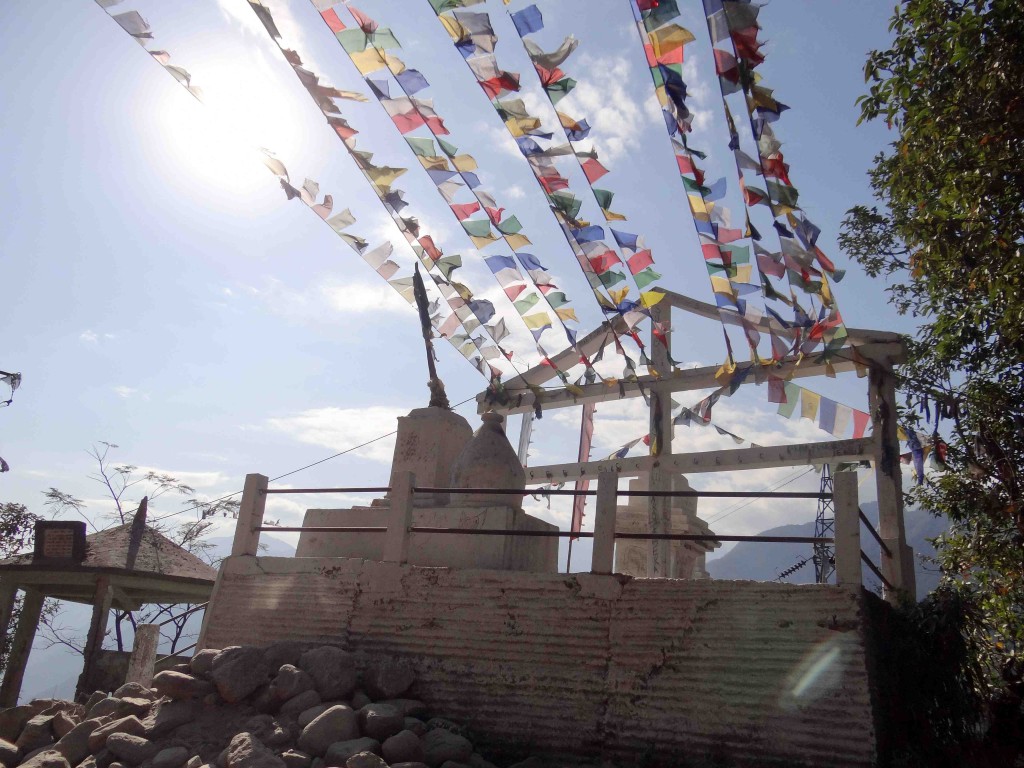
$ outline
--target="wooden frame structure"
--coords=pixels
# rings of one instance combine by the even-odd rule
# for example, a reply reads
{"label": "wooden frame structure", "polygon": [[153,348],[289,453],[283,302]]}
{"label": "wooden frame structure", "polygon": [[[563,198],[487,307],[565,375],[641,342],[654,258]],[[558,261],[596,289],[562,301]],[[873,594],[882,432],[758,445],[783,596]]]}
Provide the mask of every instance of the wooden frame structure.
{"label": "wooden frame structure", "polygon": [[[865,438],[705,452],[673,453],[671,399],[673,393],[718,387],[717,366],[683,370],[671,370],[671,309],[677,309],[720,321],[718,307],[667,290],[664,299],[652,309],[652,315],[665,331],[666,345],[651,336],[650,355],[653,368],[663,376],[642,376],[612,391],[603,382],[581,386],[582,395],[563,388],[538,390],[556,376],[553,366],[539,365],[504,384],[513,397],[505,406],[492,401],[484,391],[477,396],[478,412],[492,410],[507,415],[532,412],[537,404],[544,410],[649,395],[650,431],[662,435],[658,455],[527,467],[527,482],[555,482],[598,477],[601,472],[613,471],[624,477],[649,474],[649,488],[654,491],[670,490],[672,474],[716,472],[867,460],[873,464],[879,511],[879,533],[890,553],[882,555],[881,571],[892,588],[885,591],[891,601],[900,592],[915,594],[913,553],[906,543],[903,509],[903,496],[897,436],[894,366],[904,361],[907,352],[904,338],[897,333],[849,328],[847,343],[828,364],[788,356],[772,372],[784,378],[805,378],[830,372],[868,371],[868,392],[872,434]],[[614,333],[628,330],[618,315],[579,341],[578,345],[551,358],[559,370],[569,369],[578,362],[578,352],[591,357],[613,340]],[[665,533],[670,529],[668,499],[652,496],[649,501],[650,532]],[[649,576],[663,576],[669,572],[668,541],[651,541]],[[768,320],[761,320],[757,330],[770,332]],[[752,362],[737,363],[738,370],[759,365]]]}

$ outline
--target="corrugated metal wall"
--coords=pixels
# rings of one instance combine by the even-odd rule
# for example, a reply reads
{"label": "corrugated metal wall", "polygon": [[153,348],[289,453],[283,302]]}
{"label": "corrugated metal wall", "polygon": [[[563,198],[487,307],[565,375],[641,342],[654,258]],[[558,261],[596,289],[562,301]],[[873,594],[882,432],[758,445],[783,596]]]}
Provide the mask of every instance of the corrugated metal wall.
{"label": "corrugated metal wall", "polygon": [[860,596],[840,588],[749,582],[652,580],[605,576],[540,574],[420,568],[355,560],[233,558],[226,562],[205,622],[205,647],[266,643],[286,639],[339,644],[361,654],[404,656],[413,659],[419,672],[416,692],[435,712],[466,723],[491,748],[507,754],[543,752],[601,757],[621,764],[676,765],[721,757],[736,765],[871,765],[875,746]]}

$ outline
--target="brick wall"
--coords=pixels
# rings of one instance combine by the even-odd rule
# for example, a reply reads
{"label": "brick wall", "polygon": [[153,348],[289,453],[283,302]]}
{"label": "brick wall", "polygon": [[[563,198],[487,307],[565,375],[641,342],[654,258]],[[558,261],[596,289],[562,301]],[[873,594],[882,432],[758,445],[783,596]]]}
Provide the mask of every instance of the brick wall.
{"label": "brick wall", "polygon": [[872,765],[875,745],[860,593],[833,587],[750,582],[654,580],[607,576],[540,574],[411,567],[357,560],[305,558],[231,558],[224,564],[204,626],[204,647],[266,643],[286,639],[339,644],[361,655],[392,655],[412,658],[419,672],[416,693],[436,712],[468,724],[478,739],[500,754],[523,755],[533,751],[601,757],[619,762],[682,766],[725,757],[727,765]]}

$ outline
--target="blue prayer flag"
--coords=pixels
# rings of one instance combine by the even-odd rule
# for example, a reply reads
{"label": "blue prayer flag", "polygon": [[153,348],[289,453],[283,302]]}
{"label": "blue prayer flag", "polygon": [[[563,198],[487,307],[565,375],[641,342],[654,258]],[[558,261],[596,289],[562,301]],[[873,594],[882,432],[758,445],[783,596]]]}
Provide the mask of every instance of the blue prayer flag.
{"label": "blue prayer flag", "polygon": [[532,5],[510,15],[520,37],[542,30],[544,25],[541,12],[536,5]]}

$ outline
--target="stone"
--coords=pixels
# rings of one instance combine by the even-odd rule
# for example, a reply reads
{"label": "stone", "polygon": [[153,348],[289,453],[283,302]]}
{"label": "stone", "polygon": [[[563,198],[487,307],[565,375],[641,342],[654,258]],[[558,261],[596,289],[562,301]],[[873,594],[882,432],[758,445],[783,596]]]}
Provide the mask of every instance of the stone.
{"label": "stone", "polygon": [[66,712],[62,711],[55,714],[51,723],[52,730],[55,736],[58,740],[72,730],[77,724],[77,720]]}
{"label": "stone", "polygon": [[97,690],[92,693],[87,699],[84,705],[85,710],[87,712],[97,703],[108,696],[109,694],[103,691]]}
{"label": "stone", "polygon": [[161,750],[154,755],[152,762],[153,768],[178,768],[186,763],[189,759],[189,749],[182,746],[173,746]]}
{"label": "stone", "polygon": [[350,700],[352,708],[358,711],[360,709],[368,704],[373,703],[373,701],[363,690],[357,690],[352,695]]}
{"label": "stone", "polygon": [[99,718],[91,718],[81,722],[59,739],[54,748],[62,754],[72,766],[76,766],[90,754],[89,741],[92,734],[103,724],[103,720]]}
{"label": "stone", "polygon": [[29,720],[36,714],[30,706],[26,705],[21,705],[0,711],[0,738],[15,743]]}
{"label": "stone", "polygon": [[95,756],[90,755],[83,760],[78,764],[77,768],[97,768],[97,762]]}
{"label": "stone", "polygon": [[246,722],[245,729],[253,734],[260,742],[269,747],[279,747],[293,740],[287,728],[269,714],[262,714],[254,717]]}
{"label": "stone", "polygon": [[53,715],[47,715],[37,714],[29,719],[22,730],[15,743],[22,753],[26,754],[53,743],[55,741],[52,727]]}
{"label": "stone", "polygon": [[93,758],[96,764],[96,768],[109,768],[116,760],[115,756],[107,749],[103,748],[98,752],[94,753]]}
{"label": "stone", "polygon": [[436,717],[431,719],[426,722],[428,730],[443,729],[464,737],[467,732],[465,727],[447,718]]}
{"label": "stone", "polygon": [[0,739],[0,763],[7,768],[13,768],[17,765],[20,752],[16,745],[4,739]]}
{"label": "stone", "polygon": [[115,717],[122,717],[130,715],[135,715],[141,718],[147,714],[153,703],[152,699],[133,697],[126,697],[121,699],[115,712]]}
{"label": "stone", "polygon": [[310,768],[312,761],[312,756],[304,752],[290,748],[281,754],[281,758],[287,768]]}
{"label": "stone", "polygon": [[196,653],[189,661],[189,667],[192,674],[202,678],[208,678],[212,670],[214,658],[220,653],[220,649],[204,649]]}
{"label": "stone", "polygon": [[144,722],[146,735],[152,739],[158,739],[169,734],[178,728],[192,721],[195,717],[198,707],[196,702],[189,700],[182,701],[164,700],[154,705]]}
{"label": "stone", "polygon": [[269,680],[270,670],[267,666],[259,649],[249,646],[236,646],[224,649],[213,660],[211,677],[221,697],[230,704],[240,702]]}
{"label": "stone", "polygon": [[28,768],[71,768],[66,758],[58,752],[51,750],[45,750],[38,753],[19,764]]}
{"label": "stone", "polygon": [[95,729],[88,739],[89,751],[95,754],[105,747],[108,737],[113,734],[120,733],[141,737],[145,735],[146,729],[142,722],[135,716],[128,716],[105,724]]}
{"label": "stone", "polygon": [[151,701],[155,700],[156,694],[149,688],[137,682],[127,682],[119,687],[113,693],[113,697],[122,699],[127,698],[145,699]]}
{"label": "stone", "polygon": [[344,766],[348,759],[354,755],[363,752],[372,752],[379,755],[382,746],[378,741],[365,737],[356,739],[336,742],[329,747],[324,757],[324,761],[327,766]]}
{"label": "stone", "polygon": [[107,696],[97,702],[88,709],[88,718],[94,718],[101,717],[115,714],[120,704],[119,700],[113,697]]}
{"label": "stone", "polygon": [[286,664],[299,667],[299,661],[303,653],[309,648],[309,644],[298,641],[278,641],[269,645],[263,650],[264,658],[271,669],[276,670]]}
{"label": "stone", "polygon": [[427,733],[428,729],[425,723],[417,718],[413,717],[404,717],[404,729],[411,731],[420,737]]}
{"label": "stone", "polygon": [[392,763],[390,768],[429,768],[425,763],[419,762],[405,762],[401,763]]}
{"label": "stone", "polygon": [[379,702],[390,705],[396,708],[405,716],[419,717],[427,713],[427,707],[425,703],[419,700],[403,698],[397,698],[393,699],[389,699]]}
{"label": "stone", "polygon": [[300,658],[299,667],[311,675],[315,682],[317,690],[323,700],[344,699],[351,695],[355,688],[357,676],[354,658],[350,653],[333,646],[322,646],[304,652]]}
{"label": "stone", "polygon": [[389,764],[399,762],[421,762],[424,757],[424,751],[419,735],[409,730],[404,730],[386,739],[382,744],[382,755]]}
{"label": "stone", "polygon": [[153,677],[152,685],[158,694],[176,700],[184,700],[202,697],[214,691],[214,686],[208,681],[184,673],[166,670],[158,673]]}
{"label": "stone", "polygon": [[117,732],[109,735],[104,746],[118,758],[129,765],[136,766],[153,757],[159,749],[152,742],[142,736],[121,732]]}
{"label": "stone", "polygon": [[312,755],[323,756],[331,745],[336,742],[355,739],[360,735],[358,725],[356,713],[349,707],[339,704],[331,707],[319,715],[302,730],[297,743],[298,748]]}
{"label": "stone", "polygon": [[280,707],[279,712],[284,716],[300,718],[300,725],[304,725],[309,723],[302,723],[301,718],[303,714],[320,706],[324,707],[320,711],[326,709],[330,705],[322,705],[320,696],[315,689],[303,692],[288,700]]}
{"label": "stone", "polygon": [[382,741],[391,736],[396,734],[404,729],[404,717],[397,709],[389,705],[381,704],[369,704],[360,709],[358,713],[358,720],[362,735]]}
{"label": "stone", "polygon": [[[323,703],[312,706],[301,712],[297,719],[298,726],[305,728],[311,721],[335,704],[331,703]],[[282,707],[282,712],[285,710]]]}
{"label": "stone", "polygon": [[306,672],[290,664],[284,664],[279,669],[277,674],[271,683],[270,689],[272,697],[280,702],[285,702],[302,693],[315,690],[316,686],[314,679]]}
{"label": "stone", "polygon": [[364,751],[350,757],[345,764],[346,768],[388,768],[388,764],[380,757],[372,752]]}
{"label": "stone", "polygon": [[186,763],[186,768],[200,768],[204,764],[202,759],[199,755],[195,755],[188,759]]}
{"label": "stone", "polygon": [[409,690],[415,681],[415,670],[411,661],[407,659],[394,659],[385,657],[371,662],[363,674],[363,682],[367,692],[374,701],[378,701],[397,698]]}
{"label": "stone", "polygon": [[474,750],[472,744],[464,737],[442,728],[436,728],[427,732],[422,740],[424,751],[424,760],[430,768],[438,768],[445,762],[450,760],[464,763],[468,761]]}
{"label": "stone", "polygon": [[226,768],[285,768],[285,762],[264,745],[250,733],[239,733],[233,737],[227,749]]}

